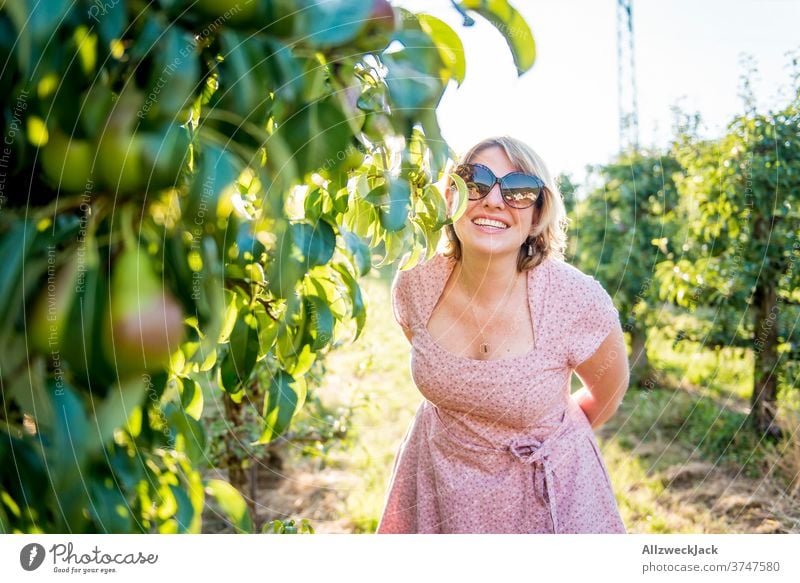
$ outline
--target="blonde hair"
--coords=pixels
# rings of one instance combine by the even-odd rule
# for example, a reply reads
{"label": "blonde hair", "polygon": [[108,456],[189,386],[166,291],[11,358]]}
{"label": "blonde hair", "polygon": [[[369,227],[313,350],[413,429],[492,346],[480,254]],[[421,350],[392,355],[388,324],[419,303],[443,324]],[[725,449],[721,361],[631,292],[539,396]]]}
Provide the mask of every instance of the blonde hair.
{"label": "blonde hair", "polygon": [[[520,248],[517,259],[517,268],[519,272],[531,269],[539,265],[546,257],[553,257],[563,260],[567,242],[566,230],[568,221],[562,195],[542,159],[530,146],[515,138],[508,136],[498,136],[485,139],[470,148],[460,159],[459,164],[469,163],[481,152],[494,146],[502,149],[514,167],[519,171],[538,176],[544,181],[545,185],[539,198],[534,206],[538,221],[533,231]],[[444,228],[448,241],[443,252],[444,256],[460,260],[462,255],[461,244],[451,223]],[[533,246],[533,254],[528,257],[528,243]],[[448,177],[447,186],[452,186]]]}

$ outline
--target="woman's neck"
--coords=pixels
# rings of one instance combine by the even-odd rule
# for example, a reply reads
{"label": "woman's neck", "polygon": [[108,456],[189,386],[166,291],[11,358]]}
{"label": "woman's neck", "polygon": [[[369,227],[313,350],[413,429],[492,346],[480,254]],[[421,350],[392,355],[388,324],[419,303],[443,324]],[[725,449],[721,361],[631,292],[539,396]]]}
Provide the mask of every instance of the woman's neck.
{"label": "woman's neck", "polygon": [[469,296],[473,303],[482,306],[497,306],[500,302],[509,298],[518,284],[522,274],[517,271],[516,258],[504,259],[497,256],[493,257],[462,256],[456,268],[458,272],[456,282]]}

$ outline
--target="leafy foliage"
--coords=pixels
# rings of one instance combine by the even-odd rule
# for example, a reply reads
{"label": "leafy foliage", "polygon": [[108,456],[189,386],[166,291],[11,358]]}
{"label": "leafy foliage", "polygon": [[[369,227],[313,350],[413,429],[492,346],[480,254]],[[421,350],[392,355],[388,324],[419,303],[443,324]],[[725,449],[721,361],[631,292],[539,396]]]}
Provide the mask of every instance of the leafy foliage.
{"label": "leafy foliage", "polygon": [[624,153],[607,165],[594,167],[594,171],[602,184],[579,202],[573,212],[575,259],[581,266],[600,280],[608,290],[612,290],[625,328],[630,329],[647,327],[642,316],[652,309],[658,298],[652,276],[655,266],[661,261],[675,256],[677,226],[672,213],[679,202],[672,176],[680,170],[674,158],[654,152],[637,151]]}
{"label": "leafy foliage", "polygon": [[[241,496],[226,483],[200,479],[206,453],[201,382],[214,382],[232,404],[242,403],[258,370],[269,374],[260,443],[279,439],[307,398],[306,372],[354,320],[358,339],[367,318],[358,279],[371,269],[373,249],[383,248],[380,266],[400,259],[404,269],[433,254],[447,217],[444,198],[436,186],[452,154],[441,136],[434,110],[449,80],[463,81],[465,65],[459,36],[440,20],[392,8],[385,0],[361,1],[262,0],[244,3],[202,0],[190,7],[172,0],[149,3],[131,0],[110,3],[10,0],[0,10],[0,50],[5,64],[0,81],[5,141],[0,246],[5,265],[0,277],[0,369],[3,403],[0,425],[0,460],[9,469],[0,480],[0,532],[199,532],[201,511],[208,495],[240,532],[254,529]],[[473,7],[496,24],[528,28],[506,1]],[[507,36],[520,73],[532,66],[534,56],[521,39]]]}

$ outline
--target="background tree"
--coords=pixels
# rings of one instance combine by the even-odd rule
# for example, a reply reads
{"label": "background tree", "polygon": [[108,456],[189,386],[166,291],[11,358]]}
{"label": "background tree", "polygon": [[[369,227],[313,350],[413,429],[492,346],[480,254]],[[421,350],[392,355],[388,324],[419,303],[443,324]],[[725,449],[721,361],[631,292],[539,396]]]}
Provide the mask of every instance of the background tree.
{"label": "background tree", "polygon": [[663,262],[657,269],[663,297],[685,307],[707,307],[713,310],[713,325],[700,336],[681,335],[709,346],[734,346],[752,350],[754,357],[754,375],[750,419],[757,434],[775,438],[781,434],[774,422],[779,380],[797,360],[797,330],[800,275],[797,266],[800,250],[798,240],[800,177],[800,136],[796,130],[800,121],[800,85],[795,74],[794,96],[784,108],[764,114],[757,112],[752,95],[745,91],[746,112],[730,122],[726,135],[717,140],[701,140],[691,131],[685,131],[675,143],[675,155],[683,170],[677,181],[681,201],[676,219],[682,227],[682,252],[677,258]]}
{"label": "background tree", "polygon": [[652,373],[646,350],[647,331],[656,321],[655,307],[658,301],[657,286],[652,279],[657,263],[674,255],[676,225],[671,219],[671,214],[677,203],[677,193],[671,176],[680,169],[673,156],[655,151],[629,151],[621,154],[609,164],[594,166],[589,180],[600,183],[571,211],[574,260],[582,269],[596,277],[612,295],[619,310],[624,330],[629,333],[631,349],[630,363],[632,384],[642,384],[651,380]]}

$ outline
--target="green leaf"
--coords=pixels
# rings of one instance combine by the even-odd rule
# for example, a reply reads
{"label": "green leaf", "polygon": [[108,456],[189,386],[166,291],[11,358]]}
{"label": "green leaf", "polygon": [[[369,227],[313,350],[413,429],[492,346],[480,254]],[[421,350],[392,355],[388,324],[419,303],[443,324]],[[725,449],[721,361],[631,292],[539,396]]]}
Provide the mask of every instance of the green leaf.
{"label": "green leaf", "polygon": [[176,450],[184,452],[192,463],[196,465],[206,460],[206,435],[202,424],[188,415],[186,411],[170,402],[165,408],[164,413],[169,422],[169,426],[174,442],[173,446]]}
{"label": "green leaf", "polygon": [[100,403],[95,406],[94,430],[88,435],[88,446],[91,451],[98,451],[103,444],[107,443],[116,429],[122,428],[127,420],[142,401],[149,384],[147,378],[134,377],[119,382],[110,387],[108,395]]}
{"label": "green leaf", "polygon": [[240,264],[255,261],[260,262],[262,254],[265,252],[265,247],[255,236],[253,232],[254,223],[250,222],[244,222],[239,226],[236,238],[236,245],[238,252],[237,258],[240,260]]}
{"label": "green leaf", "polygon": [[[418,232],[422,234],[422,230],[416,223],[412,223],[415,230],[415,237],[414,242],[412,245],[412,249],[406,254],[397,269],[404,270],[410,269],[417,265],[421,257],[422,246],[416,244],[417,236]],[[424,233],[421,238],[425,240]]]}
{"label": "green leaf", "polygon": [[340,229],[347,249],[353,259],[354,266],[357,268],[357,277],[363,277],[371,270],[371,260],[370,249],[358,235],[344,229]]}
{"label": "green leaf", "polygon": [[0,338],[7,339],[11,337],[10,331],[17,313],[22,308],[22,271],[37,233],[32,224],[26,221],[15,220],[0,241],[0,255],[3,259],[3,268],[0,272],[0,316]]}
{"label": "green leaf", "polygon": [[291,224],[292,236],[295,243],[302,252],[305,259],[303,264],[305,269],[309,270],[313,267],[326,264],[332,258],[336,244],[336,237],[333,229],[327,222],[320,220],[313,226],[307,223],[301,222]]}
{"label": "green leaf", "polygon": [[296,379],[283,370],[277,370],[271,381],[268,398],[265,403],[264,414],[264,429],[260,438],[256,443],[261,444],[269,443],[282,434],[288,427],[296,411],[305,399],[305,395],[307,388],[305,379],[301,377]]}
{"label": "green leaf", "polygon": [[75,500],[83,498],[84,486],[80,477],[85,473],[85,466],[89,452],[90,429],[86,412],[83,403],[74,390],[62,380],[49,379],[46,391],[49,402],[44,406],[52,412],[49,425],[44,425],[40,429],[45,446],[44,453],[53,488],[63,497]]}
{"label": "green leaf", "polygon": [[383,227],[389,231],[400,231],[406,224],[410,207],[410,186],[405,180],[393,179],[390,184],[389,192],[390,198],[388,208],[382,206],[379,210],[380,214],[380,222]]}
{"label": "green leaf", "polygon": [[[16,29],[16,35],[19,45],[16,51],[17,59],[25,77],[30,79],[32,73],[42,61],[42,54],[54,35],[56,30],[65,18],[73,3],[67,0],[7,0],[4,7]],[[39,69],[47,70],[46,66]],[[53,46],[59,46],[55,42]]]}
{"label": "green leaf", "polygon": [[285,194],[289,192],[298,179],[298,166],[295,153],[284,138],[283,132],[277,130],[269,136],[264,145],[267,155],[266,172],[260,175],[265,192],[264,209],[267,215],[273,217],[283,216],[283,206]]}
{"label": "green leaf", "polygon": [[299,60],[292,53],[291,48],[283,44],[274,38],[266,37],[264,41],[264,48],[262,58],[266,58],[267,75],[272,85],[271,90],[275,92],[276,100],[294,102],[303,91],[303,75]]}
{"label": "green leaf", "polygon": [[318,171],[331,172],[340,166],[345,157],[337,154],[345,152],[352,136],[346,118],[332,95],[312,103],[295,113],[278,127],[277,133],[285,142],[292,154],[300,175]]}
{"label": "green leaf", "polygon": [[323,347],[332,342],[333,338],[334,317],[328,305],[323,299],[312,295],[305,298],[308,311],[307,321],[312,340],[311,351],[320,351]]}
{"label": "green leaf", "polygon": [[219,65],[219,78],[220,86],[214,97],[220,101],[218,107],[233,112],[246,119],[258,124],[263,122],[269,102],[269,95],[267,71],[263,65],[264,50],[258,37],[227,29],[220,32],[221,55],[223,60]]}
{"label": "green leaf", "polygon": [[267,276],[270,291],[277,297],[289,299],[293,294],[298,282],[304,275],[306,271],[298,256],[298,250],[293,241],[292,230],[288,222],[282,221],[274,227],[273,232],[276,237],[276,249],[271,255],[267,271]]}
{"label": "green leaf", "polygon": [[[91,30],[96,31],[100,39],[100,46],[110,50],[112,41],[122,38],[127,25],[126,2],[116,1],[117,2],[96,3],[92,3],[86,11],[86,15],[89,17]],[[104,54],[102,58],[107,58]]]}
{"label": "green leaf", "polygon": [[259,350],[259,359],[271,351],[276,341],[279,330],[279,324],[268,314],[264,305],[258,302],[253,308],[253,313],[258,322]]}
{"label": "green leaf", "polygon": [[[164,33],[154,51],[155,60],[147,89],[148,96],[142,109],[149,119],[158,118],[172,122],[181,110],[190,106],[195,92],[199,90],[200,72],[200,63],[195,50],[196,42],[193,36],[173,23]],[[180,152],[181,158],[185,152]]]}
{"label": "green leaf", "polygon": [[364,26],[372,8],[372,2],[345,0],[329,0],[322,2],[306,2],[304,7],[295,14],[296,21],[295,30],[303,32],[303,42],[318,48],[327,48],[344,44],[354,39]]}
{"label": "green leaf", "polygon": [[366,312],[360,288],[355,278],[350,272],[344,264],[334,262],[333,267],[340,275],[344,284],[347,288],[352,308],[352,316],[356,321],[357,327],[354,341],[358,339],[366,322]]}
{"label": "green leaf", "polygon": [[473,10],[489,21],[505,38],[511,50],[519,75],[521,75],[533,66],[536,56],[535,42],[531,31],[527,23],[519,12],[505,0],[464,0],[459,4],[462,8]]}
{"label": "green leaf", "polygon": [[430,150],[431,155],[430,164],[430,173],[437,181],[445,168],[450,157],[450,149],[446,142],[442,136],[435,109],[419,111],[419,116],[423,129],[425,137],[425,143]]}
{"label": "green leaf", "polygon": [[221,320],[221,325],[218,340],[219,344],[227,343],[237,321],[240,307],[240,296],[234,291],[230,289],[226,289],[222,292],[225,298],[225,310]]}
{"label": "green leaf", "polygon": [[229,350],[220,366],[220,381],[224,389],[230,393],[239,392],[242,388],[242,384],[248,380],[256,363],[259,351],[259,341],[256,320],[250,313],[249,309],[243,308],[239,313],[229,340],[230,344]]}
{"label": "green leaf", "polygon": [[293,356],[287,359],[286,368],[286,372],[296,378],[301,378],[311,367],[316,360],[317,356],[317,352],[313,351],[310,344],[305,343]]}
{"label": "green leaf", "polygon": [[177,508],[173,518],[178,523],[178,533],[184,533],[189,532],[191,526],[194,519],[194,508],[191,500],[184,489],[172,484],[168,484],[169,488],[173,494]]}
{"label": "green leaf", "polygon": [[212,496],[219,508],[229,520],[238,533],[253,533],[253,525],[246,502],[240,493],[232,486],[227,482],[220,480],[212,479],[206,481],[204,489],[207,495]]}
{"label": "green leaf", "polygon": [[89,493],[91,502],[88,506],[88,510],[100,528],[100,532],[104,534],[128,534],[132,532],[132,520],[129,503],[120,489],[110,480],[102,482],[94,478],[90,483]]}
{"label": "green leaf", "polygon": [[215,144],[205,143],[199,156],[198,167],[191,186],[183,219],[188,229],[194,231],[209,224],[214,225],[216,221],[218,208],[221,201],[233,195],[237,188],[237,181],[241,170],[239,163],[235,156],[223,147]]}
{"label": "green leaf", "polygon": [[465,211],[468,204],[468,190],[466,184],[462,178],[455,173],[451,173],[450,176],[456,187],[456,204],[454,205],[456,210],[451,218],[452,222],[458,221]]}
{"label": "green leaf", "polygon": [[155,131],[144,132],[140,134],[142,145],[142,170],[145,181],[146,188],[151,191],[171,187],[177,184],[180,176],[189,159],[190,136],[188,129],[179,125],[177,121],[172,121],[163,124]]}
{"label": "green leaf", "polygon": [[112,363],[107,360],[102,349],[102,334],[109,308],[107,300],[109,280],[102,270],[95,238],[91,237],[87,245],[85,270],[76,283],[76,296],[70,312],[67,326],[69,341],[62,342],[62,356],[69,365],[73,373],[81,382],[105,388],[111,385],[116,379],[116,372]]}
{"label": "green leaf", "polygon": [[446,84],[450,77],[454,78],[459,86],[463,83],[466,67],[463,45],[460,38],[454,30],[441,20],[429,14],[418,14],[417,18],[422,29],[433,41],[439,53],[441,60],[445,67],[440,75],[442,82]]}
{"label": "green leaf", "polygon": [[435,107],[443,94],[446,85],[440,80],[440,73],[443,66],[437,49],[428,35],[418,29],[397,32],[393,38],[405,47],[392,52],[384,52],[381,56],[381,60],[387,68],[386,81],[391,99],[394,105],[401,110],[417,110]]}
{"label": "green leaf", "polygon": [[[143,15],[141,26],[137,31],[134,41],[126,51],[131,60],[136,61],[141,61],[153,55],[155,48],[164,34],[168,24],[153,11],[146,11]],[[125,7],[124,3],[119,2],[123,7],[123,11]]]}
{"label": "green leaf", "polygon": [[377,267],[382,267],[391,263],[398,258],[405,248],[405,240],[406,230],[394,232],[389,231],[385,233],[384,240],[384,245],[386,253],[382,260],[378,263]]}
{"label": "green leaf", "polygon": [[430,184],[424,189],[425,194],[423,198],[424,199],[426,208],[430,211],[430,224],[436,231],[448,222],[447,211],[448,213],[447,200],[443,195],[436,184]]}

